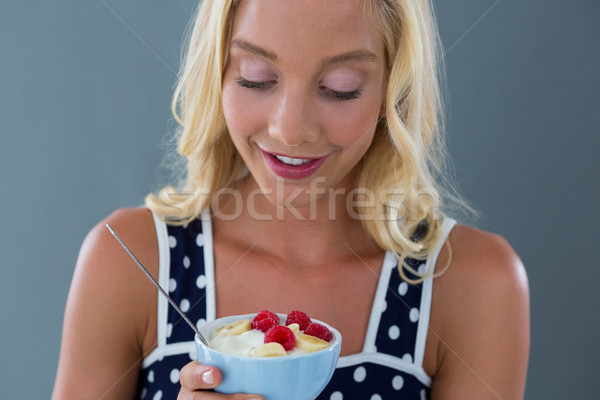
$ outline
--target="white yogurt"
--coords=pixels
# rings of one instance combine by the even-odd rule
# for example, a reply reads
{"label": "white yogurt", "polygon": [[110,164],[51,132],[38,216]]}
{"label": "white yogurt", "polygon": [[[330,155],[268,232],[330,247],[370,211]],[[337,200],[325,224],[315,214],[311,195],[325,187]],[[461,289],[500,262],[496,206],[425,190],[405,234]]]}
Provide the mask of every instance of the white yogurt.
{"label": "white yogurt", "polygon": [[[255,348],[263,344],[264,344],[264,333],[258,330],[253,329],[238,335],[232,335],[225,331],[221,332],[210,341],[210,346],[216,350],[226,353],[239,356],[249,356],[249,353]],[[289,355],[305,354],[306,352],[297,348],[294,348],[286,353]]]}

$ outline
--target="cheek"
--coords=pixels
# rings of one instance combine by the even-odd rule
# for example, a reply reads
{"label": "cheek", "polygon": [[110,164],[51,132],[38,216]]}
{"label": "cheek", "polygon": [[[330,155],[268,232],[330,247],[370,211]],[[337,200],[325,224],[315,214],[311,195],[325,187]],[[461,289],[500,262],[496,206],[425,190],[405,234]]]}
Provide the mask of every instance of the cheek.
{"label": "cheek", "polygon": [[377,108],[358,106],[341,113],[331,113],[336,117],[330,118],[329,131],[333,141],[343,148],[352,148],[353,151],[367,151],[362,147],[368,147],[373,137],[378,117]]}
{"label": "cheek", "polygon": [[264,108],[259,107],[256,101],[253,101],[242,94],[239,88],[233,87],[232,85],[223,85],[222,98],[223,110],[226,124],[231,135],[240,138],[246,138],[251,135],[260,131],[264,126],[264,111],[261,113]]}

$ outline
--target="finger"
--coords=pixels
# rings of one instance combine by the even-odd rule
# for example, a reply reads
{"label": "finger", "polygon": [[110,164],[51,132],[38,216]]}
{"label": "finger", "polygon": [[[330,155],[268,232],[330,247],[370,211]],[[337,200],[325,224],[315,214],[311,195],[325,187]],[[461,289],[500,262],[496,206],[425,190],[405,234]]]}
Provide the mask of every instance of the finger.
{"label": "finger", "polygon": [[264,400],[264,398],[256,395],[242,394],[223,394],[214,392],[206,391],[190,391],[184,388],[182,388],[178,395],[177,400]]}
{"label": "finger", "polygon": [[201,365],[196,361],[192,361],[183,367],[180,372],[179,378],[182,387],[190,391],[202,389],[212,389],[219,385],[221,381],[221,375],[219,369],[209,366]]}

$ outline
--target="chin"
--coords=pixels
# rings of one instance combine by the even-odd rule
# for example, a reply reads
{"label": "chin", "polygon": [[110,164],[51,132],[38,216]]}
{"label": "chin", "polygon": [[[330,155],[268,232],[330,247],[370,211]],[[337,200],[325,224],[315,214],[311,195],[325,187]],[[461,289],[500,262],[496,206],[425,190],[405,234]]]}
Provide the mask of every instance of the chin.
{"label": "chin", "polygon": [[324,217],[321,213],[327,213],[328,203],[326,196],[329,190],[325,183],[325,178],[319,178],[306,182],[283,181],[281,180],[258,183],[259,188],[249,195],[254,197],[253,201],[248,201],[249,210],[252,215],[252,205],[264,201],[270,203],[270,219],[279,220],[290,218],[300,220],[311,220]]}

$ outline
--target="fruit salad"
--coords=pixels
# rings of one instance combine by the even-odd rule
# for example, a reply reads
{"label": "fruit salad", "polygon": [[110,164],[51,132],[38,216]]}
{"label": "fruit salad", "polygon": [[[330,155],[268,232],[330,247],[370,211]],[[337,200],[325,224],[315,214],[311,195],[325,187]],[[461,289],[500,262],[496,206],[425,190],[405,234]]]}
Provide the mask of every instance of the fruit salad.
{"label": "fruit salad", "polygon": [[312,320],[306,313],[296,310],[288,314],[283,326],[278,315],[268,310],[263,310],[255,316],[253,320],[245,319],[226,324],[218,329],[210,343],[211,348],[227,353],[236,355],[258,357],[275,357],[309,353],[315,352],[327,348],[333,336],[329,328]]}

